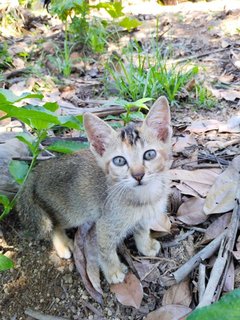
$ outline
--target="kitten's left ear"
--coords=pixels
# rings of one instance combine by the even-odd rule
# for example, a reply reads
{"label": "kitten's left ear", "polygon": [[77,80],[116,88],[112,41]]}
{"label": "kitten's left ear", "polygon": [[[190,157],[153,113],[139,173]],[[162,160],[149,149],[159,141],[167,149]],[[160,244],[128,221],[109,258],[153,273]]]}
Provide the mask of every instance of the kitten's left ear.
{"label": "kitten's left ear", "polygon": [[151,130],[156,137],[164,142],[166,142],[170,139],[172,134],[171,123],[170,107],[169,106],[168,101],[165,96],[160,96],[152,106],[145,120],[143,125],[149,129]]}
{"label": "kitten's left ear", "polygon": [[106,123],[102,120],[96,116],[90,113],[85,113],[84,116],[84,125],[87,135],[88,139],[93,150],[93,151],[97,152],[101,157],[107,148],[112,142],[115,136],[116,136],[116,132]]}

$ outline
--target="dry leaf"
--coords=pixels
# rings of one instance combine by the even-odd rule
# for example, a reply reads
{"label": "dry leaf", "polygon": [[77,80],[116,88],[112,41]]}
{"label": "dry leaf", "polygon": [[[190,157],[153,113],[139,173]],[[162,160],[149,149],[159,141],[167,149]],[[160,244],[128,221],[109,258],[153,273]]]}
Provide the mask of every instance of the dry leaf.
{"label": "dry leaf", "polygon": [[170,287],[164,294],[162,302],[162,305],[170,305],[172,304],[183,305],[187,307],[191,304],[192,298],[192,296],[189,285],[189,279],[187,279],[183,281]]}
{"label": "dry leaf", "polygon": [[203,206],[205,202],[205,200],[204,199],[192,197],[183,203],[182,204],[179,208],[177,212],[177,219],[186,224],[191,225],[196,225],[202,223],[207,220],[207,216],[203,211]]}
{"label": "dry leaf", "polygon": [[212,94],[218,99],[225,99],[227,101],[232,101],[232,102],[236,100],[236,99],[240,99],[240,91],[232,89],[225,90],[223,89],[211,89]]}
{"label": "dry leaf", "polygon": [[184,151],[185,148],[188,148],[194,145],[197,145],[197,142],[193,135],[190,134],[183,137],[179,137],[177,140],[177,141],[173,146],[173,152],[179,153]]}
{"label": "dry leaf", "polygon": [[151,230],[156,231],[158,231],[166,233],[170,233],[171,226],[171,222],[169,218],[166,214],[160,214],[157,220],[155,220],[151,223],[149,225]]}
{"label": "dry leaf", "polygon": [[233,260],[230,263],[227,273],[223,288],[224,293],[225,292],[229,292],[233,290],[234,290],[235,271]]}
{"label": "dry leaf", "polygon": [[179,305],[167,305],[161,307],[155,311],[149,313],[145,319],[146,320],[178,320],[182,317],[188,314],[193,310],[185,306]]}
{"label": "dry leaf", "polygon": [[232,213],[233,212],[229,212],[227,213],[222,215],[212,222],[207,229],[201,242],[203,244],[207,243],[216,238],[219,234],[223,232],[229,224],[231,219]]}
{"label": "dry leaf", "polygon": [[86,289],[92,297],[94,299],[99,303],[102,304],[103,300],[102,301],[102,296],[93,286],[89,278],[87,273],[86,260],[84,252],[84,243],[86,240],[87,235],[90,230],[91,230],[92,224],[86,223],[85,224],[78,228],[78,229],[75,235],[74,245],[74,249],[73,254],[76,267],[81,276],[83,282]]}
{"label": "dry leaf", "polygon": [[240,260],[240,236],[239,236],[236,243],[236,248],[237,250],[232,252],[234,256],[234,257],[236,260]]}
{"label": "dry leaf", "polygon": [[233,117],[232,117],[225,123],[219,125],[219,132],[223,132],[238,133],[240,132],[240,115],[238,115]]}
{"label": "dry leaf", "polygon": [[146,260],[144,260],[140,262],[133,262],[135,268],[141,281],[151,282],[155,283],[158,282],[160,276],[160,272],[158,268],[158,266],[160,262],[156,263],[153,264]]}
{"label": "dry leaf", "polygon": [[215,120],[201,120],[199,121],[194,121],[191,125],[186,128],[186,131],[190,131],[192,133],[202,133],[213,130],[218,130],[219,126],[219,121]]}
{"label": "dry leaf", "polygon": [[189,186],[184,183],[180,182],[182,183],[175,183],[176,188],[181,191],[182,194],[187,195],[193,196],[197,198],[198,196],[199,198],[199,194]]}
{"label": "dry leaf", "polygon": [[138,278],[132,273],[128,273],[125,277],[124,282],[116,284],[112,284],[110,287],[111,292],[115,293],[116,295],[117,300],[123,305],[135,307],[137,310],[140,307],[143,296],[143,289],[141,284]]}
{"label": "dry leaf", "polygon": [[96,228],[94,224],[87,234],[84,243],[84,252],[86,260],[86,269],[88,277],[92,285],[95,289],[97,291],[101,294],[103,293],[102,290],[100,283],[100,273],[98,259],[98,250],[96,234]]}
{"label": "dry leaf", "polygon": [[200,169],[189,171],[190,170],[172,169],[169,172],[169,173],[171,180],[179,180],[189,184],[188,182],[191,181],[204,184],[210,185],[212,186],[221,171],[222,170],[204,169]]}
{"label": "dry leaf", "polygon": [[233,160],[227,169],[221,174],[219,176],[214,184],[210,190],[207,196],[203,210],[204,210],[205,214],[210,215],[208,214],[224,213],[230,211],[234,208],[236,195],[240,182],[240,175],[239,171],[240,165],[240,156],[236,156]]}
{"label": "dry leaf", "polygon": [[208,150],[212,153],[218,150],[221,150],[233,145],[239,144],[240,142],[240,138],[236,139],[233,139],[229,141],[211,141],[207,142],[205,146],[206,146]]}

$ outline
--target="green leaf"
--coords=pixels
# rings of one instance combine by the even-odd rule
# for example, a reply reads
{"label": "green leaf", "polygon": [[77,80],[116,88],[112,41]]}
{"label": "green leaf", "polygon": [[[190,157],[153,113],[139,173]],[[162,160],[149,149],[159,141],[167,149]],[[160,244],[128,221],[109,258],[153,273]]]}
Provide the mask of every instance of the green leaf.
{"label": "green leaf", "polygon": [[240,318],[240,289],[237,289],[225,295],[217,302],[209,306],[208,306],[194,310],[191,315],[187,317],[187,320],[222,320],[236,320]]}
{"label": "green leaf", "polygon": [[44,104],[43,107],[44,108],[50,111],[54,112],[59,109],[59,105],[55,102],[48,102]]}
{"label": "green leaf", "polygon": [[1,203],[4,207],[5,208],[9,206],[10,202],[7,196],[4,195],[0,195],[0,205]]}
{"label": "green leaf", "polygon": [[131,30],[136,28],[142,24],[138,19],[127,17],[125,17],[121,22],[120,20],[119,25],[124,28],[128,30],[128,31],[132,31]]}
{"label": "green leaf", "polygon": [[106,3],[100,2],[100,3],[92,7],[99,9],[103,8],[104,9],[106,10],[109,15],[113,18],[118,18],[124,15],[123,11],[122,13],[123,7],[121,3],[122,2]]}
{"label": "green leaf", "polygon": [[5,271],[14,267],[14,265],[13,261],[4,255],[2,254],[0,254],[0,271]]}
{"label": "green leaf", "polygon": [[6,102],[8,102],[12,103],[20,101],[24,99],[33,98],[43,99],[43,95],[42,94],[30,93],[24,93],[20,96],[15,95],[11,90],[3,89],[1,87],[0,92],[0,104]]}
{"label": "green leaf", "polygon": [[22,184],[25,178],[28,171],[29,166],[28,165],[25,161],[12,160],[9,165],[9,170],[11,174],[16,181],[17,183]]}
{"label": "green leaf", "polygon": [[143,113],[140,111],[136,111],[138,112],[131,112],[129,116],[131,120],[135,121],[138,120],[143,120],[145,118]]}
{"label": "green leaf", "polygon": [[26,133],[19,133],[16,137],[17,139],[27,145],[32,152],[34,151],[34,144],[36,140],[35,139],[35,138],[30,135]]}
{"label": "green leaf", "polygon": [[78,130],[82,130],[83,128],[83,117],[81,116],[76,117],[74,116],[59,116],[58,118],[61,125],[66,127],[68,128],[72,128]]}
{"label": "green leaf", "polygon": [[81,142],[71,141],[61,140],[63,141],[58,141],[54,143],[50,146],[46,148],[47,150],[64,153],[71,153],[79,151],[79,150],[89,148],[89,143],[87,142]]}
{"label": "green leaf", "polygon": [[36,129],[47,129],[52,127],[53,125],[60,124],[58,117],[49,111],[44,109],[44,108],[36,106],[31,106],[31,105],[20,108],[16,107],[12,105],[1,105],[0,103],[0,110],[6,112],[9,117],[14,117],[23,122]]}

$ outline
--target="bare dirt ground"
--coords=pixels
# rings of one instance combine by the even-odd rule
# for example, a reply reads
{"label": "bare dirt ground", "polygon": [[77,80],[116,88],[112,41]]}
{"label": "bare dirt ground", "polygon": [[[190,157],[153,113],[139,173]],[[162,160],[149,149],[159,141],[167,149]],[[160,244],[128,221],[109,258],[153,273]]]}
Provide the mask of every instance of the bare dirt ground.
{"label": "bare dirt ground", "polygon": [[[68,319],[142,319],[150,312],[161,306],[163,296],[167,289],[165,278],[190,258],[202,234],[191,235],[176,246],[163,249],[159,256],[157,266],[142,283],[144,292],[141,307],[137,309],[120,304],[103,279],[103,305],[95,302],[85,289],[73,260],[64,261],[58,258],[52,248],[50,243],[46,241],[37,241],[24,237],[16,215],[13,213],[2,222],[0,229],[0,250],[15,261],[15,268],[0,274],[0,319],[5,320],[31,320],[31,316],[24,313],[29,309]],[[176,134],[193,120],[200,119],[212,119],[224,121],[234,115],[239,115],[239,105],[240,35],[239,29],[240,3],[237,8],[237,1],[231,3],[226,1],[212,1],[208,3],[183,4],[172,7],[159,8],[158,12],[140,13],[139,17],[143,18],[144,24],[132,36],[136,37],[143,42],[148,40],[148,35],[154,27],[157,13],[162,30],[161,40],[163,45],[171,45],[173,49],[174,59],[184,59],[191,56],[193,62],[204,68],[203,78],[211,87],[211,83],[218,84],[215,88],[215,93],[219,98],[219,104],[213,109],[205,110],[189,105],[173,110],[173,123]],[[95,98],[97,92],[87,94],[82,87],[78,85],[72,76],[70,85],[74,87],[74,96],[81,100]],[[177,223],[172,229],[172,235],[163,238],[164,241],[172,240],[176,234],[180,233],[180,227]],[[95,74],[91,79],[91,71],[86,71],[81,81],[96,81]],[[132,254],[137,255],[131,238],[126,240],[126,245]],[[239,269],[236,273],[235,287],[239,287]],[[195,296],[194,289],[192,295],[192,305],[194,305]],[[90,101],[87,107],[96,107]],[[208,227],[207,222],[199,227]],[[135,8],[128,9],[136,14]],[[97,68],[97,63],[92,68]],[[71,103],[75,104],[72,98]]]}

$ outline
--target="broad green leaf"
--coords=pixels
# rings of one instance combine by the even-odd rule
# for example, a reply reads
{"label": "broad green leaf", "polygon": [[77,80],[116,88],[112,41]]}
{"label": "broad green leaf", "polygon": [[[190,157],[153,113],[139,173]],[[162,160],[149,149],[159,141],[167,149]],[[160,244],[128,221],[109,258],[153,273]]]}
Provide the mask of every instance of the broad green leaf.
{"label": "broad green leaf", "polygon": [[1,203],[4,207],[5,208],[9,206],[10,202],[10,201],[7,196],[3,195],[0,195],[0,205]]}
{"label": "broad green leaf", "polygon": [[66,127],[68,128],[72,128],[77,130],[81,130],[83,129],[83,125],[82,116],[77,118],[78,117],[72,116],[59,116],[58,118],[61,125]]}
{"label": "broad green leaf", "polygon": [[12,160],[9,165],[9,170],[11,174],[16,181],[17,183],[22,184],[26,175],[28,171],[29,166],[28,165],[25,161]]}
{"label": "broad green leaf", "polygon": [[35,98],[42,99],[43,97],[43,95],[42,94],[28,93],[24,93],[20,96],[15,95],[11,90],[3,89],[1,87],[0,92],[0,104],[6,102],[8,102],[12,103],[20,101],[26,99],[31,98]]}
{"label": "broad green leaf", "polygon": [[33,128],[40,129],[47,129],[54,125],[59,124],[60,124],[58,117],[49,111],[44,109],[45,108],[34,106],[28,106],[20,108],[16,107],[12,105],[0,105],[0,110],[6,112],[9,117],[14,117],[23,122],[27,124]]}
{"label": "broad green leaf", "polygon": [[100,9],[102,8],[106,10],[109,15],[113,18],[118,18],[124,15],[123,11],[122,13],[123,7],[121,3],[122,2],[107,3],[101,2],[95,6],[91,6],[98,9]]}
{"label": "broad green leaf", "polygon": [[144,115],[141,111],[137,111],[135,112],[131,112],[130,115],[129,114],[131,120],[142,120],[146,117]]}
{"label": "broad green leaf", "polygon": [[48,102],[44,104],[43,107],[43,108],[48,110],[54,112],[59,109],[59,105],[55,102]]}
{"label": "broad green leaf", "polygon": [[27,145],[32,152],[34,151],[34,147],[35,139],[34,137],[26,133],[19,133],[16,137],[17,139]]}
{"label": "broad green leaf", "polygon": [[131,30],[136,28],[142,24],[139,20],[133,18],[127,17],[126,17],[121,21],[120,20],[119,25],[124,28],[128,30],[128,31],[132,31]]}
{"label": "broad green leaf", "polygon": [[87,142],[81,142],[71,141],[61,140],[63,141],[58,141],[54,143],[45,149],[52,151],[64,153],[71,153],[76,152],[82,149],[85,149],[89,147],[89,143]]}
{"label": "broad green leaf", "polygon": [[189,316],[188,315],[187,320],[209,320],[235,320],[240,319],[240,289],[237,289],[225,295],[217,302],[209,306],[197,309]]}
{"label": "broad green leaf", "polygon": [[14,265],[13,261],[4,255],[2,254],[0,254],[0,271],[5,271],[14,267]]}

